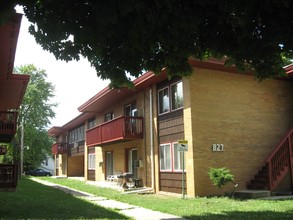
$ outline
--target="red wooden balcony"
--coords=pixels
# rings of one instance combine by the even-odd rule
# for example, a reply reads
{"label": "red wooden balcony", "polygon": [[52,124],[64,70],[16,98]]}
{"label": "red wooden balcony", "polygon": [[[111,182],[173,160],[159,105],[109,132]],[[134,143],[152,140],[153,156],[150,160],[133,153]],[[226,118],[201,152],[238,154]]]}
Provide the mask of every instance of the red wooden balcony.
{"label": "red wooden balcony", "polygon": [[0,164],[0,191],[15,191],[17,185],[18,177],[18,168],[17,164]]}
{"label": "red wooden balcony", "polygon": [[87,146],[93,146],[118,141],[124,141],[129,140],[142,139],[143,137],[143,118],[141,117],[121,116],[112,120],[99,125],[86,131],[86,140]]}
{"label": "red wooden balcony", "polygon": [[11,142],[12,139],[16,132],[17,120],[17,112],[14,112],[0,111],[0,142],[7,143]]}
{"label": "red wooden balcony", "polygon": [[56,144],[52,145],[52,153],[53,155],[60,154],[64,154],[68,152],[67,149],[68,151],[68,147],[67,143],[54,143]]}

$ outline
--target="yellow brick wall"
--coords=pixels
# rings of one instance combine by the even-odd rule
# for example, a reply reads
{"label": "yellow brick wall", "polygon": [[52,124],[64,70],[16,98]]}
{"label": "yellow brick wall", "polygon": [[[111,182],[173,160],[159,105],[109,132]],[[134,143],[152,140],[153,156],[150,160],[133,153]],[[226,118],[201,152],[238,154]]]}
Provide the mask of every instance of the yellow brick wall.
{"label": "yellow brick wall", "polygon": [[[111,144],[106,146],[98,147],[98,148],[100,152],[96,152],[96,162],[103,162],[102,167],[98,168],[98,171],[100,171],[98,175],[98,180],[102,181],[103,180],[105,179],[106,167],[106,152],[113,152],[113,166],[114,174],[125,173],[127,169],[126,164],[126,154],[127,150],[133,149],[137,149],[138,159],[139,160],[143,160],[144,162],[143,145],[143,141],[141,140],[136,140],[134,141],[130,141],[121,143]],[[141,178],[144,176],[143,167],[139,168],[138,169],[138,177]],[[103,158],[101,161],[101,157]]]}
{"label": "yellow brick wall", "polygon": [[186,156],[185,165],[188,172],[186,172],[186,179],[187,195],[195,196],[195,187],[194,168],[194,164],[195,160],[192,158],[194,157],[193,152],[193,131],[191,113],[191,109],[190,88],[190,82],[187,78],[183,78],[182,80],[183,84],[184,104],[184,113],[183,111],[184,117],[184,134],[185,138],[188,142],[188,146],[189,150],[185,152]]}
{"label": "yellow brick wall", "polygon": [[[58,163],[56,166],[58,170],[58,176],[65,176],[63,175],[67,176],[67,154],[59,154],[55,157],[58,158],[59,162],[59,166]],[[56,164],[56,161],[55,162]]]}
{"label": "yellow brick wall", "polygon": [[[148,88],[131,97],[124,100],[120,102],[113,106],[113,108],[105,110],[104,112],[96,116],[96,120],[98,124],[103,123],[104,121],[104,115],[109,112],[113,112],[116,118],[124,114],[124,106],[134,101],[135,101],[138,109],[138,116],[144,117],[144,137],[142,140],[138,140],[125,142],[121,142],[104,146],[100,146],[96,147],[96,180],[101,181],[105,180],[105,154],[108,150],[113,152],[114,166],[114,172],[117,173],[126,171],[126,163],[125,158],[126,150],[136,148],[138,149],[138,159],[143,161],[142,167],[138,168],[138,176],[143,179],[143,182],[145,186],[151,187],[152,178],[150,154],[151,145],[150,140],[150,88]],[[155,172],[154,174],[155,178],[154,187],[159,188],[158,175],[158,145],[157,140],[158,140],[156,123],[157,119],[156,117],[157,111],[156,86],[154,84],[152,88],[153,118],[152,119],[153,127],[155,132],[153,133],[154,163]],[[102,166],[100,166],[100,162],[102,162]]]}
{"label": "yellow brick wall", "polygon": [[95,177],[96,181],[103,181],[105,180],[103,168],[104,167],[103,162],[103,152],[101,147],[95,147],[96,163]]}
{"label": "yellow brick wall", "polygon": [[[239,189],[245,189],[246,185],[252,178],[263,164],[266,157],[279,142],[282,137],[293,125],[293,83],[279,80],[266,80],[260,83],[253,78],[253,76],[209,70],[200,69],[196,69],[195,73],[190,78],[190,90],[189,94],[184,93],[184,98],[190,99],[190,105],[185,105],[184,113],[185,121],[185,134],[186,138],[191,140],[190,147],[191,145],[194,151],[188,153],[187,170],[187,179],[195,179],[194,191],[190,189],[188,184],[188,191],[191,196],[200,195],[220,194],[232,190],[233,186],[229,185],[221,190],[212,185],[207,174],[209,167],[226,167],[231,170],[239,184]],[[224,152],[212,152],[211,149],[212,144],[224,144]],[[190,117],[192,125],[188,123]],[[192,165],[194,165],[194,171],[192,171]]]}

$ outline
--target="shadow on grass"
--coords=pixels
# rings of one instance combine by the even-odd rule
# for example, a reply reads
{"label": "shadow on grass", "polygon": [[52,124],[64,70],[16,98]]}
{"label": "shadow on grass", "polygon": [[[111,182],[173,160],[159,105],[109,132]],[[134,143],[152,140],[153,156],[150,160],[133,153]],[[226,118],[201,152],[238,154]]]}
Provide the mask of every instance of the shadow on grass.
{"label": "shadow on grass", "polygon": [[222,214],[212,214],[208,213],[205,215],[200,215],[202,216],[197,215],[187,216],[182,216],[187,219],[206,220],[228,220],[226,219],[233,220],[285,220],[289,219],[292,220],[293,218],[293,212],[284,213],[284,212],[263,211],[258,211],[252,212],[250,211],[246,212],[236,211],[233,211],[229,212],[225,212]]}
{"label": "shadow on grass", "polygon": [[23,177],[19,182],[16,192],[0,192],[0,218],[3,219],[102,219],[128,219],[127,217],[118,213],[113,210],[103,208],[75,197],[72,195],[51,187],[50,186],[46,186]]}

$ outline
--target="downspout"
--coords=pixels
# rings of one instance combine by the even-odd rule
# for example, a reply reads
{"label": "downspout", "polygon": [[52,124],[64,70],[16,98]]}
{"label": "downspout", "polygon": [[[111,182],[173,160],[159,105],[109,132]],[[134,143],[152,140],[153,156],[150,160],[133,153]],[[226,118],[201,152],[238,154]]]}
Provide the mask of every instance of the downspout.
{"label": "downspout", "polygon": [[[146,151],[147,153],[146,133],[146,129],[145,124],[147,123],[144,123],[144,130],[143,128],[144,134],[144,150],[145,154],[144,155],[145,167],[144,171],[145,169],[145,179],[147,182],[148,176],[148,171],[147,173],[148,165],[146,161],[147,161],[147,155]],[[146,116],[145,108],[146,106],[146,90],[144,90],[143,97],[144,97],[143,102],[143,117],[145,120]]]}
{"label": "downspout", "polygon": [[24,146],[24,121],[22,117],[21,124],[21,136],[20,151],[20,178],[22,178],[23,172],[23,162]]}
{"label": "downspout", "polygon": [[153,110],[152,93],[152,88],[150,88],[150,93],[149,91],[150,99],[149,97],[150,103],[150,154],[151,170],[151,188],[154,189],[154,181],[155,177],[154,176],[154,153],[153,136]]}

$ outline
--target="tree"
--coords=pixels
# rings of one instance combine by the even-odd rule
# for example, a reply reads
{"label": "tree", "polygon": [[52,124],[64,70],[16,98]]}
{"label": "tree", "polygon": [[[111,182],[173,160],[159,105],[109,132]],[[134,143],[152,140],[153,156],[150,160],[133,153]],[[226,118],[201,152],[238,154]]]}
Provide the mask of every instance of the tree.
{"label": "tree", "polygon": [[59,59],[69,61],[73,59],[77,60],[82,56],[86,57],[97,70],[97,75],[104,79],[109,78],[112,82],[112,86],[122,86],[129,82],[126,73],[136,77],[145,70],[151,70],[158,73],[165,67],[169,76],[178,75],[182,76],[191,74],[191,68],[188,62],[189,58],[205,59],[212,56],[220,58],[225,57],[227,64],[234,64],[241,70],[254,71],[257,78],[261,79],[276,76],[283,72],[284,61],[282,57],[293,59],[293,1],[285,0],[272,1],[268,0],[255,0],[251,1],[237,0],[230,1],[206,0],[189,1],[175,0],[126,0],[122,1],[110,0],[89,0],[85,1],[75,0],[15,0],[10,3],[3,3],[3,16],[12,9],[15,4],[23,5],[25,14],[33,24],[29,30],[43,48],[53,53]]}
{"label": "tree", "polygon": [[[53,143],[53,142],[47,133],[47,129],[50,123],[50,119],[54,117],[55,114],[52,108],[57,105],[50,100],[54,97],[54,86],[50,82],[46,82],[46,78],[47,76],[45,70],[38,69],[33,65],[25,65],[15,69],[15,73],[29,74],[31,77],[22,102],[18,116],[18,129],[12,144],[12,149],[19,149],[21,134],[21,126],[23,126],[24,132],[24,146],[29,146],[29,149],[24,149],[24,164],[28,165],[32,168],[38,167],[42,162],[50,153],[50,149]],[[19,150],[14,153],[18,159]]]}

